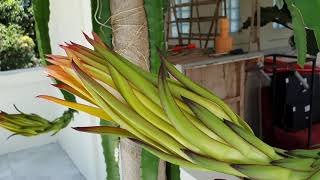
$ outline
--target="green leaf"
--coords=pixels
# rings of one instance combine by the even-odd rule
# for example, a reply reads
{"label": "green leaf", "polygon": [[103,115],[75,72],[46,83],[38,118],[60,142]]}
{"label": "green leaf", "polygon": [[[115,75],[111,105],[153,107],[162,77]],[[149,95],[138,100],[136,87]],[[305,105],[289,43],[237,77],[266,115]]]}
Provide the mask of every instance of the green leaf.
{"label": "green leaf", "polygon": [[315,38],[316,38],[318,49],[320,49],[320,29],[319,28],[317,29],[312,30],[314,31]]}
{"label": "green leaf", "polygon": [[165,49],[165,40],[164,25],[165,11],[166,1],[164,0],[144,0],[144,7],[146,12],[148,24],[149,37],[150,53],[150,71],[154,73],[158,73],[159,68],[161,64],[161,62],[159,56],[157,52],[157,47],[161,49],[163,52]]}
{"label": "green leaf", "polygon": [[36,36],[37,40],[38,47],[39,53],[43,64],[45,61],[45,55],[51,53],[50,39],[49,34],[49,29],[48,25],[50,13],[49,4],[49,0],[33,0],[32,3],[35,21]]}
{"label": "green leaf", "polygon": [[294,5],[293,0],[286,0],[286,2],[288,6],[288,8],[292,16],[292,22],[293,26],[294,36],[296,47],[298,51],[298,64],[302,67],[304,66],[306,58],[307,52],[307,42],[306,35],[305,24],[301,13],[299,9]]}
{"label": "green leaf", "polygon": [[314,0],[311,2],[303,0],[294,0],[294,4],[299,10],[302,16],[306,27],[313,30],[317,41],[318,47],[320,47],[320,17],[320,10],[319,12],[320,6],[320,0]]}
{"label": "green leaf", "polygon": [[[110,4],[109,0],[99,0],[99,7],[97,7],[97,0],[91,0],[91,7],[92,21],[93,31],[98,34],[101,39],[109,46],[111,47],[112,45],[112,31],[110,27],[111,27],[110,20],[111,13],[110,10]],[[109,19],[109,21],[103,26],[97,22],[103,22],[103,23],[108,20]]]}
{"label": "green leaf", "polygon": [[159,160],[160,162],[159,158],[147,151],[148,150],[142,149],[141,156],[141,179],[144,180],[157,180],[158,178],[158,174]]}
{"label": "green leaf", "polygon": [[320,10],[319,12],[320,6],[320,0],[307,1],[305,0],[290,0],[292,1],[294,6],[299,10],[301,14],[306,27],[310,29],[319,29],[320,27]]}
{"label": "green leaf", "polygon": [[[104,22],[110,18],[111,14],[110,8],[110,4],[109,0],[104,0],[98,1],[101,3],[98,8],[97,4],[98,5],[96,0],[91,0],[91,9],[92,19],[93,31],[98,34],[101,39],[108,45],[111,46],[112,44],[112,32],[110,28],[103,26],[100,25],[96,20]],[[103,135],[101,136],[102,140],[102,144],[103,152],[105,159],[107,176],[106,179],[109,180],[120,180],[119,162],[118,164],[118,162],[119,158],[116,159],[115,154],[119,146],[120,140],[118,137],[112,136],[107,136]],[[101,120],[99,124],[103,126],[108,125],[115,126],[115,124],[107,121]],[[106,25],[106,26],[110,26],[110,22],[109,21]]]}
{"label": "green leaf", "polygon": [[180,180],[180,170],[179,166],[169,163],[167,163],[166,176],[167,174],[167,180]]}
{"label": "green leaf", "polygon": [[[160,58],[157,52],[157,48],[160,48],[163,52],[165,49],[165,38],[164,27],[165,9],[167,5],[165,0],[144,0],[144,8],[146,12],[148,24],[149,39],[150,53],[150,71],[153,73],[158,73],[159,67],[160,69],[161,62]],[[158,180],[158,174],[159,158],[151,154],[143,149],[141,156],[141,162],[142,180]],[[176,173],[180,173],[179,167]]]}
{"label": "green leaf", "polygon": [[[108,136],[102,135],[102,142],[103,152],[105,159],[107,176],[106,180],[120,180],[119,167],[118,160],[120,159],[116,155],[119,145],[120,140],[118,137],[114,136]],[[107,126],[115,126],[115,124],[114,123],[103,120],[101,120],[100,123],[100,125]]]}

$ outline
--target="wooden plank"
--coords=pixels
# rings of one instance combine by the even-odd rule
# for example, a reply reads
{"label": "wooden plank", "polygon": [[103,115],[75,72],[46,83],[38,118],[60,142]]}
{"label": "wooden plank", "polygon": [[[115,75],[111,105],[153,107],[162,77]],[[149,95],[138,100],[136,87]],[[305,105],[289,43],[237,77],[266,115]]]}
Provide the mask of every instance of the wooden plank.
{"label": "wooden plank", "polygon": [[[196,8],[196,16],[197,14],[196,18],[199,19],[200,15],[199,14],[199,1],[197,0],[195,0]],[[197,21],[198,32],[200,35],[201,32],[201,28],[200,23],[201,22]],[[202,40],[199,40],[200,48],[202,48]]]}
{"label": "wooden plank", "polygon": [[[189,17],[190,21],[193,17],[193,10],[194,2],[193,4],[194,0],[191,1],[190,10],[190,19]],[[192,34],[192,27],[193,23],[189,23],[189,37],[192,37],[191,32]],[[191,43],[191,39],[189,39],[188,42],[189,45]]]}
{"label": "wooden plank", "polygon": [[240,108],[239,112],[240,117],[244,118],[245,114],[245,87],[246,77],[245,66],[246,62],[245,61],[241,61],[240,63],[239,61],[239,69],[240,79],[239,83],[240,82],[239,86],[240,92],[239,91],[240,95],[239,93],[241,100],[240,98],[239,110]]}
{"label": "wooden plank", "polygon": [[213,90],[215,94],[224,99],[227,98],[231,98],[239,96],[238,93],[237,89],[237,85],[239,82],[237,80],[237,76],[239,76],[235,73],[237,68],[235,63],[228,63],[230,64],[215,65],[211,65],[206,67],[195,69],[186,69],[186,74],[193,80],[206,87],[211,90]]}
{"label": "wooden plank", "polygon": [[201,17],[197,18],[198,17],[192,18],[177,18],[174,20],[170,21],[170,23],[174,23],[179,22],[177,23],[190,22],[211,22],[214,17],[215,19],[215,16],[205,16]]}
{"label": "wooden plank", "polygon": [[239,102],[241,98],[238,93],[239,81],[237,81],[238,73],[236,63],[231,63],[229,64],[217,65],[213,65],[201,68],[195,69],[186,69],[186,75],[194,81],[211,90],[218,96],[226,101],[232,108],[235,112],[240,113]]}
{"label": "wooden plank", "polygon": [[209,29],[207,39],[205,43],[205,48],[207,48],[209,39],[209,35],[211,32],[214,25],[217,26],[217,25],[219,14],[221,4],[221,0],[217,0],[217,4],[214,12],[214,16],[211,20],[211,24]]}
{"label": "wooden plank", "polygon": [[[177,64],[183,65],[185,69],[201,67],[213,64],[222,64],[235,62],[252,60],[255,59],[260,58],[264,56],[264,54],[260,52],[254,52],[245,54],[237,55],[228,55],[216,57],[212,57],[208,56],[208,51],[204,50],[203,49],[202,53],[192,53],[185,55],[181,55],[169,56],[168,58],[172,63]],[[197,51],[200,52],[200,50],[197,49],[193,50],[189,50],[189,52]]]}
{"label": "wooden plank", "polygon": [[[192,68],[192,67],[185,69],[185,74],[189,77],[194,81],[214,92],[218,96],[221,98],[236,112],[243,118],[245,114],[245,90],[246,74],[245,69],[247,60],[238,61],[222,64],[213,64],[201,67]],[[256,61],[256,59],[254,58],[249,61]]]}
{"label": "wooden plank", "polygon": [[241,101],[241,97],[239,96],[235,97],[229,98],[224,99],[225,102],[229,104],[231,104],[236,103]]}
{"label": "wooden plank", "polygon": [[207,0],[203,1],[200,1],[192,3],[194,2],[189,3],[191,2],[187,3],[182,3],[176,4],[177,9],[179,7],[190,7],[191,5],[200,6],[215,4],[216,4],[217,1],[215,0]]}
{"label": "wooden plank", "polygon": [[[171,2],[173,9],[174,19],[177,20],[177,16],[176,7],[175,0],[171,0],[170,2]],[[179,23],[176,21],[175,20],[178,35],[179,39],[177,40],[179,40],[179,44],[182,44],[182,41],[180,32]]]}
{"label": "wooden plank", "polygon": [[[207,33],[191,33],[191,36],[207,36]],[[189,33],[181,33],[181,35],[189,35]],[[211,37],[215,35],[212,33],[208,35]]]}
{"label": "wooden plank", "polygon": [[[168,39],[177,40],[181,40],[179,39],[186,40],[190,40],[188,39],[195,40],[207,40],[207,38],[205,37],[179,37],[181,38],[177,37],[168,37]],[[209,39],[209,40],[213,40],[216,39],[212,37],[210,38]]]}

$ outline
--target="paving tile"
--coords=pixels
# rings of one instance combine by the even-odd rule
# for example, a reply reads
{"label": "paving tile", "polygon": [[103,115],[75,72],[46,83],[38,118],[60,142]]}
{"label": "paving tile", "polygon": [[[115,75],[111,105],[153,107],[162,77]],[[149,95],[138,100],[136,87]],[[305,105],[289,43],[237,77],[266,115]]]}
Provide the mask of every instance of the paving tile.
{"label": "paving tile", "polygon": [[12,178],[12,171],[9,164],[9,160],[8,155],[3,155],[1,156],[0,157],[0,180],[9,180],[7,179],[11,180]]}
{"label": "paving tile", "polygon": [[68,156],[62,149],[58,144],[49,144],[43,146],[29,149],[8,154],[3,157],[0,156],[0,180],[2,180],[2,175],[7,178],[4,180],[69,180],[85,180],[85,179],[78,170]]}

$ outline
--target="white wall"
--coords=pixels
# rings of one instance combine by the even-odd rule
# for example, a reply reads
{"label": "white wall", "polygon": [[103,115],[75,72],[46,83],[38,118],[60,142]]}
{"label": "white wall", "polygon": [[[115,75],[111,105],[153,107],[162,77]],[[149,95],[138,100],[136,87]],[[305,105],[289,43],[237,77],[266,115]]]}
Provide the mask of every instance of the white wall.
{"label": "white wall", "polygon": [[[260,36],[261,42],[261,49],[264,50],[269,49],[273,49],[279,47],[285,47],[289,46],[288,41],[289,37],[292,35],[292,31],[289,30],[285,28],[281,29],[275,29],[272,27],[272,23],[271,23],[266,26],[262,27],[261,28]],[[249,30],[245,30],[245,31],[237,33],[233,35],[235,39],[235,45],[236,47],[240,47],[246,49],[248,46],[249,34]],[[243,23],[247,18],[251,16],[251,8],[252,0],[240,0],[240,9],[241,23]],[[273,4],[273,0],[265,0],[260,2],[261,7],[265,7],[272,6]]]}
{"label": "white wall", "polygon": [[[83,113],[75,114],[75,118],[73,122],[59,134],[59,142],[64,150],[65,150],[84,176],[89,180],[104,180],[106,176],[104,157],[102,153],[101,141],[101,137],[97,135],[77,132],[69,127],[82,126],[94,126],[99,124],[99,120]],[[57,45],[70,41],[89,46],[89,45],[82,35],[82,31],[90,34],[92,30],[90,2],[89,0],[50,0],[50,12],[51,10],[49,26],[51,42],[51,46],[54,54],[64,54],[62,49]]]}
{"label": "white wall", "polygon": [[[83,113],[78,113],[70,125],[54,137],[50,134],[29,138],[19,136],[15,136],[8,140],[6,138],[12,134],[0,127],[0,154],[16,151],[53,142],[59,142],[63,148],[84,176],[89,180],[104,180],[106,176],[104,158],[102,153],[101,140],[101,136],[78,132],[70,128],[77,126],[94,126],[99,124],[99,119],[95,118]],[[16,104],[23,111],[29,113],[35,113],[43,116],[51,120],[62,115],[66,108],[60,106],[40,99],[34,98],[38,95],[44,94],[62,98],[60,91],[50,85],[52,82],[46,75],[40,67],[39,68],[31,69],[4,72],[0,72],[0,110],[10,113],[14,113],[13,104]],[[63,50],[58,46],[66,41],[71,41],[90,46],[82,35],[82,31],[90,34],[92,30],[90,0],[50,0],[50,19],[49,26],[52,50],[53,54],[63,54]]]}
{"label": "white wall", "polygon": [[[33,69],[18,70],[12,71],[0,72],[0,110],[9,113],[17,113],[12,105],[15,104],[21,111],[28,113],[35,113],[40,115],[50,120],[52,120],[60,116],[64,110],[62,107],[34,97],[43,94],[61,97],[60,92],[50,85],[53,82],[48,78],[47,78],[42,68],[31,68]],[[56,136],[51,136],[50,134],[42,135],[34,137],[29,137],[15,136],[7,140],[7,137],[13,134],[1,128],[0,129],[0,154],[17,151],[28,148],[42,145],[57,141],[58,137]]]}
{"label": "white wall", "polygon": [[215,172],[209,172],[199,171],[191,169],[185,168],[180,168],[180,176],[181,180],[206,180],[217,179],[234,180],[239,180],[241,179],[237,177],[224,174]]}

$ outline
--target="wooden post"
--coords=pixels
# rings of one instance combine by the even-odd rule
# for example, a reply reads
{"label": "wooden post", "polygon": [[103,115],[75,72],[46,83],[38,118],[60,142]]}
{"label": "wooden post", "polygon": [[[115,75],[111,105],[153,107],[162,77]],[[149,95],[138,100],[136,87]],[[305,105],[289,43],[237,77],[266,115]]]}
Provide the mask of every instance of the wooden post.
{"label": "wooden post", "polygon": [[113,40],[113,46],[115,51],[126,57],[134,63],[146,70],[150,69],[149,68],[149,48],[148,33],[146,15],[144,9],[144,0],[110,0],[111,17],[111,21]]}
{"label": "wooden post", "polygon": [[[150,65],[149,58],[150,54],[149,49],[149,43],[147,22],[146,15],[144,7],[144,0],[110,0],[111,17],[112,35],[113,38],[112,43],[115,51],[127,58],[132,62],[138,65],[144,69],[149,71]],[[131,141],[127,139],[122,139],[120,142],[120,172],[122,180],[141,180],[141,171],[140,167],[141,157],[141,147]],[[165,175],[165,164],[162,160],[159,166],[158,177],[159,180],[164,180],[166,176]]]}

